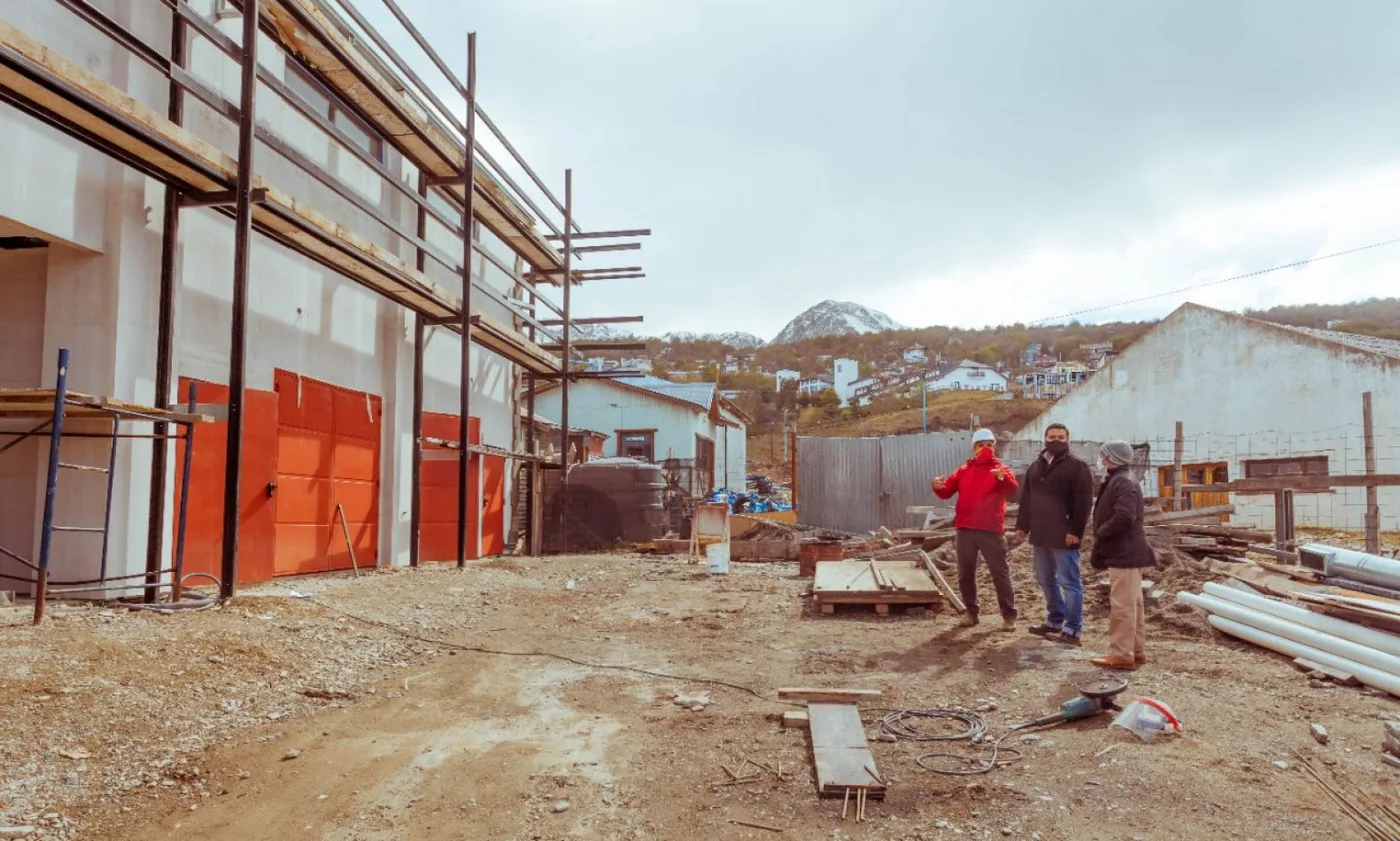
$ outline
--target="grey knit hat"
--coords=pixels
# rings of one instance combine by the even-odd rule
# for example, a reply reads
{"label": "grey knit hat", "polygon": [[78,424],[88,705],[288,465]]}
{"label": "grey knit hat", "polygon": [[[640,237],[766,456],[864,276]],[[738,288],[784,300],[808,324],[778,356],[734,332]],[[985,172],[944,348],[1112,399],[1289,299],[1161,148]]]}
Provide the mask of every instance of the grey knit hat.
{"label": "grey knit hat", "polygon": [[1134,453],[1131,445],[1124,441],[1116,440],[1104,443],[1100,449],[1100,456],[1105,460],[1117,466],[1127,466],[1132,464],[1134,460]]}

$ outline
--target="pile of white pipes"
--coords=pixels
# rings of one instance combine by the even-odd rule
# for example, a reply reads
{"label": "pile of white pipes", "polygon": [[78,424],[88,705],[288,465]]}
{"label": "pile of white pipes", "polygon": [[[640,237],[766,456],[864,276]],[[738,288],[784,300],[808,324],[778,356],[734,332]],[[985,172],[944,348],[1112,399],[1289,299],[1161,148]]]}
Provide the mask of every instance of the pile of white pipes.
{"label": "pile of white pipes", "polygon": [[1216,630],[1295,658],[1302,658],[1324,667],[1348,673],[1367,685],[1400,697],[1400,636],[1308,610],[1304,607],[1214,583],[1206,583],[1201,594],[1180,592],[1177,601],[1203,609],[1210,614],[1208,621]]}

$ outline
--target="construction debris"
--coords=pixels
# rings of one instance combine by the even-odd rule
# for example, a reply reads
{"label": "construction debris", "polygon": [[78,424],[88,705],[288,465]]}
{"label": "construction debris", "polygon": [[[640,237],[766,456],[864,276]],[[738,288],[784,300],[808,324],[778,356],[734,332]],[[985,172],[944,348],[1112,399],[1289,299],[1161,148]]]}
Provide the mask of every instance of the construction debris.
{"label": "construction debris", "polygon": [[941,588],[936,578],[937,570],[920,559],[915,561],[863,560],[827,561],[816,564],[812,591],[814,599],[824,614],[834,613],[837,605],[871,605],[880,616],[889,613],[891,605],[938,607],[945,600],[944,587],[949,589],[946,580]]}

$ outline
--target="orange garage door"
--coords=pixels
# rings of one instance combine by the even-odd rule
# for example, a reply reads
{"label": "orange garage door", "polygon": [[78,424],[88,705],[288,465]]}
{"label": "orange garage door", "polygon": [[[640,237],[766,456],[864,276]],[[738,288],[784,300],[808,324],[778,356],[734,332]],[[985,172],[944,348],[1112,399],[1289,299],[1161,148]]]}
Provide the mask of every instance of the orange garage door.
{"label": "orange garage door", "polygon": [[351,562],[336,508],[342,506],[359,566],[372,567],[377,564],[378,534],[379,452],[382,423],[382,402],[379,397],[331,385],[277,369],[273,383],[278,396],[277,441],[276,548],[273,567],[277,575],[301,574],[351,568]]}
{"label": "orange garage door", "polygon": [[[459,519],[457,485],[457,459],[441,457],[451,452],[427,443],[424,448],[421,476],[420,558],[424,561],[455,561],[457,554],[457,526]],[[502,457],[471,454],[468,467],[468,487],[467,558],[473,559],[501,554],[504,550],[504,496],[505,462]],[[424,412],[423,435],[453,442],[459,439],[459,415]],[[469,442],[480,444],[479,418],[469,420]]]}
{"label": "orange garage door", "polygon": [[[238,584],[266,581],[273,577],[274,531],[274,501],[268,494],[268,485],[276,480],[277,437],[277,395],[271,392],[245,389],[244,440],[240,481],[241,503]],[[218,576],[221,570],[227,427],[226,422],[196,425],[189,481],[189,503],[185,536],[184,573],[203,572]],[[197,398],[200,403],[227,404],[229,391],[226,385],[198,382]],[[185,444],[180,438],[170,472],[175,486],[174,514],[177,518],[182,495],[181,481]],[[191,380],[181,377],[178,383],[180,404],[185,402]],[[194,579],[191,585],[208,587],[207,579]],[[171,542],[172,562],[175,545]]]}

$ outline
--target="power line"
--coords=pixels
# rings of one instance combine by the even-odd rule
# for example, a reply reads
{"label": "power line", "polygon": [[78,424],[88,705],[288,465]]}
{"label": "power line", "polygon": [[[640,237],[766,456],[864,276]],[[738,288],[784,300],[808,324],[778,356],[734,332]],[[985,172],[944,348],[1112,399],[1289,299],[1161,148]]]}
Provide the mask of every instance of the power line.
{"label": "power line", "polygon": [[1112,304],[1080,310],[1062,315],[1039,319],[1027,324],[1036,325],[1073,318],[1080,315],[1112,309],[1201,289],[1297,267],[1399,243],[1400,237],[1384,241],[1276,266],[1212,281],[1179,288]]}

